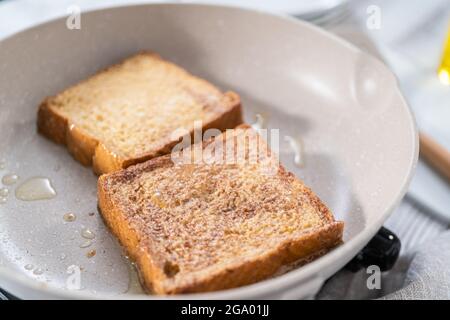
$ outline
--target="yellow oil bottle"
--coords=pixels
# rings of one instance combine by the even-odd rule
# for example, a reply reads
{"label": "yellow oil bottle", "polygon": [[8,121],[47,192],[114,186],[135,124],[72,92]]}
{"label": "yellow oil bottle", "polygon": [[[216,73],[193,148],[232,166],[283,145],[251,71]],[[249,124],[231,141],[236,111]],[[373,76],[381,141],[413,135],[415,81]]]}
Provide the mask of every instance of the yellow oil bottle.
{"label": "yellow oil bottle", "polygon": [[438,76],[440,80],[443,84],[448,85],[450,86],[450,25],[448,30],[446,42],[444,45],[444,50],[443,54],[442,61],[438,69]]}

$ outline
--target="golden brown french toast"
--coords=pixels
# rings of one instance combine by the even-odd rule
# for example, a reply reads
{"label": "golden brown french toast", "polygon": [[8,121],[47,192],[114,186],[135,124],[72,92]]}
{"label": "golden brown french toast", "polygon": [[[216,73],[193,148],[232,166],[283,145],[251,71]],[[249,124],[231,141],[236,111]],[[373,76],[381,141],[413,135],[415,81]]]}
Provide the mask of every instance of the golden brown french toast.
{"label": "golden brown french toast", "polygon": [[223,93],[210,83],[194,76],[177,66],[164,60],[155,54],[143,52],[133,56],[116,65],[110,67],[52,97],[45,99],[39,107],[38,118],[38,130],[53,141],[66,145],[73,156],[84,165],[93,165],[95,172],[99,174],[115,171],[169,152],[181,137],[172,135],[176,129],[185,128],[192,133],[195,120],[202,120],[203,129],[214,128],[221,130],[234,127],[242,122],[240,102],[239,96],[232,92]]}
{"label": "golden brown french toast", "polygon": [[[204,163],[191,164],[173,159],[188,159],[180,153],[162,156],[111,174],[102,175],[98,182],[99,208],[107,224],[136,263],[143,283],[149,291],[158,294],[172,294],[210,291],[231,288],[253,283],[272,276],[286,266],[305,263],[325,253],[342,242],[343,223],[335,221],[331,212],[312,191],[291,173],[278,164],[275,154],[271,152],[266,143],[254,130],[244,124],[209,141],[192,146],[185,150],[188,155],[197,148],[215,150],[206,154]],[[238,162],[223,162],[225,151],[235,152],[237,141],[247,141]],[[257,161],[249,161],[256,147]],[[276,164],[276,171],[265,168]]]}

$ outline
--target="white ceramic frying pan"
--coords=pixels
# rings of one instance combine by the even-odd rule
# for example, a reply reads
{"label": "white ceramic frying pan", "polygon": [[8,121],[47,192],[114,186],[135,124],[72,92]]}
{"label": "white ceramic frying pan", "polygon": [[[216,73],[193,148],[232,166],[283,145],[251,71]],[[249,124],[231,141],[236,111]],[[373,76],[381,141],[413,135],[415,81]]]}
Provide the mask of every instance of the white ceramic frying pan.
{"label": "white ceramic frying pan", "polygon": [[[345,224],[344,244],[316,261],[279,277],[237,289],[204,294],[181,296],[188,298],[304,298],[313,296],[327,278],[344,266],[374,235],[404,195],[418,156],[417,133],[412,115],[400,92],[395,78],[383,64],[344,41],[306,23],[292,19],[233,7],[201,5],[160,4],[114,8],[81,14],[81,30],[68,30],[65,17],[33,28],[0,42],[0,158],[5,159],[0,174],[16,173],[20,180],[11,187],[6,203],[0,204],[0,287],[22,298],[156,298],[140,294],[135,277],[114,238],[105,227],[97,211],[96,179],[91,170],[74,161],[64,147],[54,144],[36,133],[36,107],[45,96],[52,95],[87,76],[140,50],[149,49],[220,86],[238,92],[242,97],[246,122],[254,122],[257,114],[263,114],[270,128],[280,128],[281,136],[288,135],[303,141],[303,167],[296,166],[289,144],[282,138],[281,162],[307,183]],[[15,190],[23,181],[36,176],[48,177],[58,194],[53,200],[23,201],[15,197]],[[81,290],[66,290],[70,266],[81,267]],[[86,240],[81,234],[84,227],[96,234],[89,247],[83,248]],[[68,223],[62,217],[69,212],[76,214],[76,220]],[[86,254],[95,248],[97,254],[89,259]]]}

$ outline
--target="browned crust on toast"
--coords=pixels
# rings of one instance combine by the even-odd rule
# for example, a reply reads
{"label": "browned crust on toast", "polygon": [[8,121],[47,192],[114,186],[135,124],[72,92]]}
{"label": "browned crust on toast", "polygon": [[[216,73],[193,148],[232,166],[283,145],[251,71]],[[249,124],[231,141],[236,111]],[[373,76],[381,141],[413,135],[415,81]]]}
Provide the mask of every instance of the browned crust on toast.
{"label": "browned crust on toast", "polygon": [[[109,195],[108,190],[107,175],[101,175],[98,181],[98,205],[102,216],[106,224],[112,232],[118,239],[127,252],[128,256],[137,264],[141,282],[147,291],[153,293],[163,293],[163,288],[158,287],[158,279],[163,279],[164,277],[160,270],[153,261],[151,256],[140,245],[140,237],[138,233],[128,222],[125,215]],[[156,168],[160,166],[173,165],[169,156],[162,156],[148,161],[142,164],[135,165],[133,168],[143,165],[150,167]],[[125,181],[134,177],[138,173],[134,169],[132,172],[123,170],[116,173],[120,173],[119,177]]]}

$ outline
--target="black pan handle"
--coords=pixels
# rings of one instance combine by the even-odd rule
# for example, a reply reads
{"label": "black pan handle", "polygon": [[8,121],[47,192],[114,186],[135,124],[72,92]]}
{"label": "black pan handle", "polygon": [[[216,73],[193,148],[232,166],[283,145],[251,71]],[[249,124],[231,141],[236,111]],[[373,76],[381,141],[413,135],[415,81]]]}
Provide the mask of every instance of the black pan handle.
{"label": "black pan handle", "polygon": [[377,265],[381,271],[387,271],[391,269],[397,260],[401,249],[401,241],[395,234],[386,228],[382,227],[378,232],[362,250],[344,267],[349,271],[356,272],[363,268],[366,268],[371,265]]}

